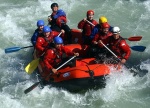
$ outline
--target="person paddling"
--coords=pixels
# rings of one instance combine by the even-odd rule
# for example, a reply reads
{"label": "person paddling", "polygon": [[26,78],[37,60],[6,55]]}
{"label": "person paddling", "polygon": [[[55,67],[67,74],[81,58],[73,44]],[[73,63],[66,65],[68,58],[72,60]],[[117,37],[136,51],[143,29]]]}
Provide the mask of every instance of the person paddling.
{"label": "person paddling", "polygon": [[82,29],[82,34],[83,44],[85,44],[90,45],[92,40],[91,40],[90,36],[92,31],[94,27],[94,26],[89,23],[90,22],[95,25],[97,25],[98,24],[96,20],[93,19],[94,15],[94,11],[92,10],[88,10],[86,15],[87,17],[82,20],[78,23],[78,28],[81,29]]}
{"label": "person paddling", "polygon": [[43,20],[38,20],[37,23],[37,28],[33,34],[31,38],[31,42],[33,45],[34,46],[35,46],[38,36],[43,36],[43,32],[44,22]]}
{"label": "person paddling", "polygon": [[45,78],[45,76],[49,75],[50,71],[52,73],[56,73],[57,71],[57,69],[56,68],[60,66],[65,60],[63,60],[67,58],[63,58],[63,53],[64,53],[69,56],[74,56],[72,55],[77,56],[79,56],[79,53],[77,52],[73,52],[67,48],[63,45],[63,41],[62,38],[57,36],[57,37],[54,38],[54,48],[51,48],[47,50],[44,56],[43,61],[40,62],[40,63],[43,68],[41,69],[44,69],[43,72],[41,72],[42,77]]}
{"label": "person paddling", "polygon": [[121,64],[125,64],[128,59],[129,59],[131,52],[130,48],[128,44],[126,42],[120,35],[120,28],[118,27],[113,27],[112,31],[113,33],[113,35],[112,36],[108,38],[108,42],[110,50],[117,55],[118,58],[116,59],[117,58],[112,55],[113,54],[109,54],[111,55],[109,56],[114,58],[113,61],[110,61],[114,63],[114,62],[118,63],[119,61]]}
{"label": "person paddling", "polygon": [[[107,18],[105,16],[101,16],[99,19],[99,24],[95,25],[95,27],[94,27],[90,36],[90,37],[92,40],[99,31],[100,31],[102,23],[103,24],[104,23],[108,23],[109,25]],[[109,29],[109,31],[112,31],[112,26],[110,26]]]}
{"label": "person paddling", "polygon": [[[43,37],[41,36],[38,37],[37,41],[35,46],[36,52],[37,57],[41,56],[49,47],[53,47],[53,43],[51,42],[53,42],[53,38],[57,36],[59,33],[60,32],[52,31],[49,26],[44,26],[43,31],[44,36]],[[63,29],[61,32],[64,33]]]}
{"label": "person paddling", "polygon": [[107,52],[107,51],[103,46],[101,43],[101,40],[106,46],[108,42],[108,37],[112,36],[112,32],[109,31],[110,26],[107,22],[102,24],[101,23],[101,28],[99,32],[97,33],[92,41],[91,52],[91,56],[95,56],[97,58],[101,60],[103,59]]}
{"label": "person paddling", "polygon": [[59,32],[63,29],[65,31],[65,35],[64,39],[68,45],[69,44],[72,42],[72,37],[71,30],[67,24],[66,25],[67,21],[66,14],[62,9],[59,9],[59,7],[57,3],[53,3],[52,2],[51,7],[53,13],[49,16],[48,17],[48,21],[51,26],[51,29]]}

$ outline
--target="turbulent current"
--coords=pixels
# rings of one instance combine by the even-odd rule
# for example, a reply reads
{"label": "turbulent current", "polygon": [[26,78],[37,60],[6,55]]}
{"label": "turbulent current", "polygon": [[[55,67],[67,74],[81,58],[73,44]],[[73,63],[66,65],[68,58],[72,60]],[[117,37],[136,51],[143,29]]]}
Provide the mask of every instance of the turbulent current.
{"label": "turbulent current", "polygon": [[[150,108],[150,42],[149,44],[150,38],[150,0],[0,0],[0,108],[68,108],[134,108]],[[44,87],[44,89],[36,88],[28,94],[24,94],[24,90],[30,86],[37,81],[35,74],[29,75],[24,71],[25,66],[29,63],[32,59],[33,48],[23,49],[17,52],[5,54],[4,49],[10,47],[19,46],[17,47],[22,47],[31,45],[30,39],[33,33],[36,28],[36,24],[37,20],[42,19],[47,23],[47,18],[51,13],[50,4],[56,1],[59,5],[60,9],[62,9],[66,12],[68,20],[68,25],[72,28],[76,28],[79,21],[86,17],[86,12],[91,9],[95,11],[94,19],[98,21],[100,16],[106,16],[111,26],[119,26],[121,29],[121,36],[125,38],[132,36],[142,36],[142,40],[137,42],[126,41],[131,46],[139,45],[146,46],[146,50],[143,52],[132,51],[131,57],[129,59],[127,63],[128,68],[124,68],[121,73],[112,72],[108,78],[106,87],[103,89],[93,90],[89,90],[83,93],[71,93],[65,90],[61,90],[53,87]],[[140,75],[133,76],[132,69]]]}

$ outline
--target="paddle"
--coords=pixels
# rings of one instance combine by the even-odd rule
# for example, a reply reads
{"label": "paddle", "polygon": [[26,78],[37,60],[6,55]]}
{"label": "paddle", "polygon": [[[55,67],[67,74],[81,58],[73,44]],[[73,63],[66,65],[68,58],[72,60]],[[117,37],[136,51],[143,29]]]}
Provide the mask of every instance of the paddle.
{"label": "paddle", "polygon": [[[35,47],[33,46],[27,46],[25,47],[15,47],[7,48],[5,49],[5,53],[9,53],[19,51],[19,50],[31,47]],[[63,33],[61,31],[58,36],[59,36]]]}
{"label": "paddle", "polygon": [[39,62],[40,58],[38,58],[33,60],[25,67],[25,71],[29,74],[33,73],[33,72],[37,67],[39,64]]}
{"label": "paddle", "polygon": [[[24,91],[25,94],[29,93],[31,91],[39,85],[42,81],[37,82],[35,83]],[[55,70],[58,70],[66,64],[76,57],[77,56],[74,56],[72,57],[60,66]],[[50,76],[52,74],[50,73],[49,75],[44,78],[46,78]]]}
{"label": "paddle", "polygon": [[19,50],[31,47],[34,47],[32,46],[27,46],[25,47],[15,47],[7,48],[5,49],[5,53],[9,53],[19,51]]}
{"label": "paddle", "polygon": [[[131,46],[130,48],[135,51],[137,51],[141,52],[145,51],[146,47],[144,46]],[[116,56],[108,47],[101,42],[102,45],[106,48],[115,56]]]}
{"label": "paddle", "polygon": [[101,40],[101,44],[109,51],[117,58],[120,60],[115,53],[112,52]]}
{"label": "paddle", "polygon": [[[131,41],[140,41],[142,38],[142,36],[132,36],[128,38],[123,38],[123,39]],[[94,24],[87,20],[86,21],[93,26],[96,26]]]}
{"label": "paddle", "polygon": [[137,51],[141,52],[145,51],[146,47],[144,46],[131,46],[130,48],[135,51]]}
{"label": "paddle", "polygon": [[[132,48],[130,49],[137,51],[142,52],[147,48],[144,46],[133,46],[129,48]],[[117,58],[120,60],[115,53],[114,53],[104,44],[103,43],[103,42],[100,43],[108,50]]]}
{"label": "paddle", "polygon": [[[142,52],[147,48],[144,46],[133,46],[129,48],[132,48],[130,49],[137,51]],[[128,38],[124,38],[125,40],[134,41],[140,41],[142,38],[142,36],[132,36]],[[87,20],[86,20],[88,23],[94,26],[96,26],[94,24]],[[105,49],[107,47],[106,45]],[[111,51],[111,50],[110,49],[110,51]]]}
{"label": "paddle", "polygon": [[[25,71],[29,74],[33,73],[33,72],[37,67],[39,63],[40,57],[36,59],[31,61],[25,68]],[[57,35],[59,36],[63,33],[61,32]],[[43,56],[45,52],[40,56],[42,57]]]}
{"label": "paddle", "polygon": [[87,20],[86,21],[93,26],[96,26],[94,24]]}
{"label": "paddle", "polygon": [[[133,47],[129,47],[134,49],[135,48],[135,49],[138,49],[139,51],[142,52],[143,50],[145,50],[146,47],[143,46],[133,46]],[[106,45],[101,42],[101,44],[115,56],[120,61],[122,60],[117,57],[117,55],[115,54]],[[133,77],[134,76],[138,74],[137,72],[134,71],[132,73],[134,73]],[[125,66],[127,67],[124,63]],[[139,48],[139,49],[138,48]]]}
{"label": "paddle", "polygon": [[135,37],[123,38],[130,41],[140,41],[142,38],[142,36],[133,36]]}

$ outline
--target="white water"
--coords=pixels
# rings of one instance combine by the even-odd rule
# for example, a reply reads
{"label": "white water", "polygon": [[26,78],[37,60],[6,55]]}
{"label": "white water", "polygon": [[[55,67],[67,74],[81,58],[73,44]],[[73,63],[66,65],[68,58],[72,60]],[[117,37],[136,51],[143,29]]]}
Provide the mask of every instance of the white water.
{"label": "white water", "polygon": [[[1,41],[0,50],[0,104],[0,108],[39,108],[43,107],[54,108],[63,108],[67,107],[72,108],[134,108],[149,108],[150,104],[150,62],[150,46],[149,42],[150,38],[149,36],[150,20],[150,0],[93,0],[95,1],[87,0],[77,0],[79,1],[69,0],[30,0],[31,1],[23,0],[20,1],[16,0],[0,0],[0,43]],[[68,19],[68,25],[72,28],[76,28],[78,22],[86,16],[86,11],[92,8],[95,12],[95,19],[98,21],[99,16],[104,15],[108,18],[109,22],[112,26],[118,26],[121,28],[121,32],[122,36],[126,38],[131,36],[138,35],[142,35],[143,37],[141,41],[137,42],[128,42],[130,46],[138,45],[142,45],[147,47],[145,52],[139,52],[133,51],[129,60],[127,64],[130,68],[128,69],[123,69],[121,73],[113,72],[107,80],[107,84],[106,88],[97,90],[90,90],[85,93],[77,94],[73,94],[68,92],[64,90],[59,90],[56,88],[50,88],[46,87],[42,90],[37,87],[33,91],[26,95],[22,92],[27,88],[37,81],[34,74],[32,75],[27,75],[24,70],[24,68],[32,59],[32,48],[31,48],[8,54],[4,54],[4,49],[10,47],[17,46],[22,47],[26,46],[31,45],[30,40],[32,34],[36,28],[36,21],[39,19],[43,19],[47,24],[47,16],[51,13],[50,4],[54,2],[59,3],[61,9],[62,9],[67,13]],[[149,72],[142,77],[133,77],[133,74],[128,70],[132,67],[135,71],[140,72],[141,75],[147,71]]]}

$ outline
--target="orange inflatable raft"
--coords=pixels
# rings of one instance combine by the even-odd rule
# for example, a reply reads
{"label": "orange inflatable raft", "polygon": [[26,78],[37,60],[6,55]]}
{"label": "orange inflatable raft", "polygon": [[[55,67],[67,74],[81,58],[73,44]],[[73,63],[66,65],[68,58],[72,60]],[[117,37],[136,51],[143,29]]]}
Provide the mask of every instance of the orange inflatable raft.
{"label": "orange inflatable raft", "polygon": [[[110,72],[110,64],[96,64],[95,62],[95,58],[86,58],[85,56],[88,52],[88,46],[79,44],[70,44],[65,46],[70,49],[70,50],[79,52],[81,57],[82,58],[75,58],[75,61],[74,66],[69,66],[63,67],[58,70],[58,73],[50,75],[48,80],[50,81],[45,81],[44,84],[45,85],[49,84],[55,87],[63,88],[68,90],[71,91],[78,91],[93,88],[100,88],[105,86],[105,76],[109,74]],[[38,66],[40,75],[42,73],[43,73],[41,66]],[[47,80],[46,78],[45,80]]]}

